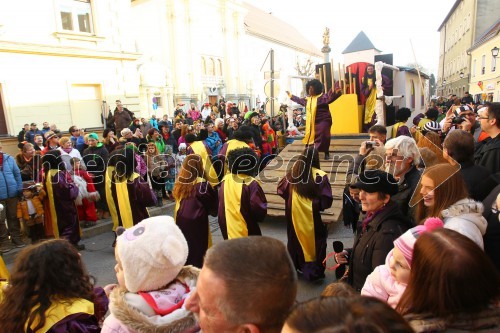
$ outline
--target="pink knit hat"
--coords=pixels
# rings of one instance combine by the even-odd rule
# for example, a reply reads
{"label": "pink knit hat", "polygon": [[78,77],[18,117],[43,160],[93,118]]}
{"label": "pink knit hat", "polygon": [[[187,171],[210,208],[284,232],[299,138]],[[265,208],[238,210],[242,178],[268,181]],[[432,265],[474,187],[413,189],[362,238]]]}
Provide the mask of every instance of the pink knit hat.
{"label": "pink knit hat", "polygon": [[419,236],[423,233],[431,231],[438,228],[443,228],[443,222],[440,218],[433,217],[426,219],[423,225],[419,225],[411,229],[410,229],[394,241],[394,245],[401,251],[409,267],[411,267],[412,261],[413,251],[414,245]]}

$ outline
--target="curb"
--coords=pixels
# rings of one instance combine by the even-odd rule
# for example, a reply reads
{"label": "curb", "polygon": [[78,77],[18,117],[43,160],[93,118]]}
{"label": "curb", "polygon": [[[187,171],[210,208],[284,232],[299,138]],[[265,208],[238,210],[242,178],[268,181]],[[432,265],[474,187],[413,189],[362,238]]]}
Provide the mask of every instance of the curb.
{"label": "curb", "polygon": [[[113,223],[110,217],[107,219],[99,220],[95,226],[88,228],[82,229],[82,234],[81,239],[84,240],[100,235],[104,233],[112,231]],[[168,215],[170,208],[175,206],[175,202],[168,201],[164,206],[160,207],[151,207],[147,208],[149,213],[151,217],[161,215]],[[15,248],[10,251],[6,253],[1,254],[2,258],[6,264],[12,263],[17,255],[23,248]]]}

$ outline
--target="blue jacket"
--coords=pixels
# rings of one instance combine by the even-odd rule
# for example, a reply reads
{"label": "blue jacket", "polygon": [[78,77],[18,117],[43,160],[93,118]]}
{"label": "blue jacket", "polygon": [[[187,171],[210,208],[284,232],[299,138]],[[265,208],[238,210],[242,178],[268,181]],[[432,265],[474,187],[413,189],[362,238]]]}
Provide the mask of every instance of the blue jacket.
{"label": "blue jacket", "polygon": [[158,127],[158,123],[156,119],[157,118],[151,118],[149,122],[150,122],[151,126],[158,130],[159,129]]}
{"label": "blue jacket", "polygon": [[[208,146],[212,151],[212,156],[217,156],[219,152],[222,147],[222,142],[217,132],[214,131],[214,132],[205,139],[205,141]],[[217,143],[217,142],[219,142],[218,146]]]}
{"label": "blue jacket", "polygon": [[76,149],[82,154],[85,148],[85,144],[84,137],[85,136],[81,135],[78,137],[71,136],[70,138],[74,148]]}
{"label": "blue jacket", "polygon": [[9,155],[4,153],[0,153],[3,154],[3,164],[0,173],[0,200],[6,200],[4,199],[15,197],[21,193],[22,193],[22,183],[21,174],[19,169],[14,159]]}
{"label": "blue jacket", "polygon": [[[26,132],[25,137],[26,141],[31,142],[29,143],[35,144],[34,141],[35,134],[36,135],[42,135],[43,137],[43,132],[38,129],[35,131],[34,131],[30,129],[30,130]],[[45,138],[44,141],[45,143]]]}

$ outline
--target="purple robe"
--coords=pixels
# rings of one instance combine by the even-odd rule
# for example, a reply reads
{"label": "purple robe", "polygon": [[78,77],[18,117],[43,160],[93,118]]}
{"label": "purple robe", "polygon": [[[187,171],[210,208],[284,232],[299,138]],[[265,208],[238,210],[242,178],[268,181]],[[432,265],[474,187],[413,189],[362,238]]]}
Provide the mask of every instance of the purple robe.
{"label": "purple robe", "polygon": [[109,301],[102,287],[96,287],[94,290],[95,295],[94,304],[94,316],[86,313],[78,313],[72,314],[64,318],[52,326],[47,332],[48,333],[79,332],[77,333],[97,333],[102,331],[98,323],[103,320],[108,309]]}
{"label": "purple robe", "polygon": [[77,197],[79,192],[78,187],[74,184],[68,182],[69,176],[66,171],[59,171],[52,177],[51,181],[52,183],[53,197],[49,197],[49,205],[54,205],[55,210],[57,217],[57,222],[59,234],[59,237],[67,240],[73,244],[77,244],[80,240],[80,233],[78,216],[78,212],[74,201]]}
{"label": "purple robe", "polygon": [[209,247],[210,229],[208,215],[215,216],[217,215],[218,200],[217,193],[207,181],[203,181],[194,185],[195,189],[192,197],[180,201],[175,217],[175,221],[177,225],[183,233],[188,244],[189,250],[187,260],[185,265],[192,265],[202,269],[204,255]]}
{"label": "purple robe", "polygon": [[319,188],[319,197],[312,199],[312,211],[313,221],[295,221],[301,223],[312,223],[314,227],[315,248],[316,260],[311,262],[306,262],[303,249],[296,233],[292,218],[292,209],[293,203],[290,184],[285,177],[280,182],[277,189],[277,194],[285,199],[285,214],[287,222],[287,248],[296,269],[302,271],[304,278],[308,280],[316,280],[320,278],[324,278],[325,267],[323,265],[323,261],[326,256],[326,252],[328,232],[327,228],[321,219],[320,212],[331,207],[333,200],[330,182],[327,175],[324,176],[316,175],[316,183]]}
{"label": "purple robe", "polygon": [[[147,183],[141,180],[141,177],[136,177],[133,182],[127,181],[127,187],[132,217],[132,224],[135,225],[145,219],[150,217],[146,207],[155,206],[157,202],[156,196]],[[113,200],[117,208],[119,207],[117,195],[116,182],[111,182],[111,189]],[[128,217],[120,215],[120,211],[118,208],[118,225],[123,226],[124,224],[122,219]]]}
{"label": "purple robe", "polygon": [[[229,239],[228,230],[228,224],[235,223],[239,223],[226,218],[226,205],[231,204],[240,204],[240,208],[239,212],[243,218],[248,231],[248,235],[242,234],[238,235],[238,237],[243,237],[251,235],[262,235],[258,222],[262,221],[267,214],[267,200],[262,188],[256,180],[253,181],[248,184],[243,184],[240,196],[239,198],[231,196],[231,199],[235,200],[239,200],[239,202],[227,203],[224,199],[224,194],[226,181],[233,181],[231,180],[223,180],[219,192],[218,219],[222,234],[225,240]],[[232,174],[228,174],[226,177],[232,176]]]}
{"label": "purple robe", "polygon": [[[315,133],[314,144],[318,151],[328,153],[330,144],[331,135],[332,119],[329,107],[329,104],[335,101],[342,94],[329,90],[326,94],[322,94],[317,100],[317,105],[316,114],[314,122],[314,129]],[[308,99],[304,98],[300,98],[292,94],[291,100],[301,105],[306,107],[306,112],[308,109],[307,105]],[[306,124],[306,126],[311,126],[311,124]]]}

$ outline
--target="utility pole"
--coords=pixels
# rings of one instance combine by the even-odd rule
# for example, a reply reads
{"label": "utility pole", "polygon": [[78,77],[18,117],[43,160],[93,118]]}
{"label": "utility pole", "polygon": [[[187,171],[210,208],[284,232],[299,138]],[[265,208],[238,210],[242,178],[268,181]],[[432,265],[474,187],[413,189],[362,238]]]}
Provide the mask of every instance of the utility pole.
{"label": "utility pole", "polygon": [[270,89],[271,109],[271,117],[274,117],[274,51],[272,48],[270,51],[270,73],[271,85]]}

